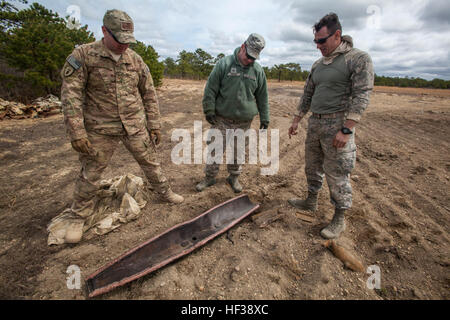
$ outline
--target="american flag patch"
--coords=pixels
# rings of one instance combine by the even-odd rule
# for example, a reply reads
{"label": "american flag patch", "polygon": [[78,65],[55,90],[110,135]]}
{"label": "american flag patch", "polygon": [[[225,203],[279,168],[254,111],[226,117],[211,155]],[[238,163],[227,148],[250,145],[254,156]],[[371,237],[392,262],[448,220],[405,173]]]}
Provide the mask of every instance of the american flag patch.
{"label": "american flag patch", "polygon": [[132,22],[121,22],[121,30],[126,31],[132,31],[132,32],[134,31],[134,27]]}

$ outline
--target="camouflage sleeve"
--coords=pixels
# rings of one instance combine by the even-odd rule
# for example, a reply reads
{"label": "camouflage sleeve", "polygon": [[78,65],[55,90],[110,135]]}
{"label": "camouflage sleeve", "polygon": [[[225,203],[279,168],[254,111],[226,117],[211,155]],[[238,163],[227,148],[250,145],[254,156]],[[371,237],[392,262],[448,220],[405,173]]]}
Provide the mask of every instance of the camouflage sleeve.
{"label": "camouflage sleeve", "polygon": [[83,55],[81,49],[77,48],[72,53],[66,60],[61,72],[62,81],[61,94],[61,99],[65,125],[71,141],[77,140],[83,138],[87,138],[87,135],[84,124],[83,108],[87,75],[87,69],[84,63]]}
{"label": "camouflage sleeve", "polygon": [[141,59],[139,59],[140,68],[139,77],[139,82],[138,84],[146,115],[147,121],[147,129],[161,129],[160,114],[159,105],[154,84],[149,68],[145,62]]}
{"label": "camouflage sleeve", "polygon": [[370,57],[367,53],[364,53],[356,57],[355,61],[352,61],[351,68],[352,93],[348,116],[347,119],[359,122],[364,111],[368,107],[370,94],[373,89],[374,81],[374,74],[372,61]]}
{"label": "camouflage sleeve", "polygon": [[313,81],[312,80],[312,75],[315,68],[317,61],[312,67],[310,72],[306,80],[304,87],[304,92],[302,97],[298,106],[298,111],[297,115],[301,116],[302,117],[307,114],[310,108],[312,99],[315,89],[315,85]]}

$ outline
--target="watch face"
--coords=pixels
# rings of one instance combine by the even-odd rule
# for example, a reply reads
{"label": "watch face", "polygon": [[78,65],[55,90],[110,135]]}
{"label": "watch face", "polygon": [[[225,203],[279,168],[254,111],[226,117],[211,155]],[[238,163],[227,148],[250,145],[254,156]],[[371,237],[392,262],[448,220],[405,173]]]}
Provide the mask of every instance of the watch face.
{"label": "watch face", "polygon": [[345,127],[341,129],[342,133],[346,134],[350,134],[353,132],[348,128]]}

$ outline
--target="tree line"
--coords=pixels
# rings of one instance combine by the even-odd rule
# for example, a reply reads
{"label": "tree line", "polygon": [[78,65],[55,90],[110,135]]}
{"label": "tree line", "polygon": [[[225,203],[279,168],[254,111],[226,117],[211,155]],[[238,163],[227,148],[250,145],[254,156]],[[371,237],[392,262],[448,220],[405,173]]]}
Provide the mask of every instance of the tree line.
{"label": "tree line", "polygon": [[[25,103],[32,99],[51,93],[59,96],[61,81],[60,72],[68,55],[79,45],[95,41],[93,33],[89,31],[87,25],[74,27],[77,21],[70,21],[68,17],[61,17],[56,13],[37,3],[33,3],[27,8],[20,10],[10,1],[0,0],[0,96],[6,99],[19,100]],[[185,50],[179,52],[176,59],[169,57],[160,62],[160,57],[153,47],[139,41],[131,46],[142,58],[149,67],[156,87],[160,85],[164,76],[185,79],[207,79],[215,64],[226,56],[222,53],[214,56],[199,47],[193,53]],[[450,81],[435,79],[429,81],[419,78],[406,78],[379,76],[375,75],[375,85],[397,86],[404,87],[420,87],[450,89]],[[308,71],[303,71],[299,63],[288,63],[263,67],[267,78],[279,81],[305,81],[308,75]],[[14,0],[20,3],[27,4],[27,0]]]}
{"label": "tree line", "polygon": [[215,57],[198,47],[194,52],[189,52],[184,50],[179,53],[176,60],[170,57],[166,58],[163,62],[164,66],[164,75],[172,78],[191,79],[196,79],[198,80],[207,78],[211,72],[214,66],[221,58],[226,56],[222,53],[221,53]]}
{"label": "tree line", "polygon": [[395,77],[391,77],[381,76],[375,75],[375,85],[382,86],[410,87],[421,88],[450,89],[450,81],[446,80],[439,79],[427,80],[421,78],[403,77],[405,78]]}
{"label": "tree line", "polygon": [[[209,53],[198,47],[194,52],[189,52],[184,50],[179,53],[176,59],[169,57],[163,61],[164,67],[164,75],[171,78],[190,79],[195,79],[199,80],[203,79],[207,79],[215,65],[219,60],[225,57],[225,56],[222,52],[215,57]],[[286,64],[279,64],[272,67],[263,67],[267,78],[282,81],[305,81],[309,73],[309,71],[302,71],[300,64],[294,63],[288,63]]]}
{"label": "tree line", "polygon": [[263,67],[266,75],[267,79],[271,79],[280,81],[284,80],[285,81],[305,81],[309,74],[309,71],[302,71],[300,64],[296,63],[289,63],[285,64],[279,64],[272,67]]}
{"label": "tree line", "polygon": [[[194,52],[188,52],[184,50],[179,53],[176,59],[170,58],[166,58],[163,62],[164,76],[183,79],[207,79],[214,66],[221,58],[226,56],[222,53],[215,57],[198,47]],[[440,79],[426,80],[421,78],[403,77],[405,78],[395,77],[379,76],[375,74],[374,84],[381,86],[414,87],[419,88],[427,88],[450,89],[450,81]],[[264,66],[263,69],[266,75],[267,79],[282,81],[305,81],[309,74],[309,71],[303,71],[299,63],[287,63],[271,66],[273,67]]]}

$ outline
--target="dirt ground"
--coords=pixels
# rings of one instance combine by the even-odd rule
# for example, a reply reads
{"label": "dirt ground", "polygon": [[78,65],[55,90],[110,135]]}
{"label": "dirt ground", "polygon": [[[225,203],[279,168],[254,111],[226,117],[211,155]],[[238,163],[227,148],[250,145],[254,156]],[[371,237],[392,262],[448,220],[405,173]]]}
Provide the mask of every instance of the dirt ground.
{"label": "dirt ground", "polygon": [[[365,266],[378,265],[381,272],[381,290],[371,290],[366,284],[370,274],[352,272],[325,247],[319,232],[332,217],[333,211],[326,183],[319,196],[319,210],[309,222],[301,218],[304,213],[289,206],[287,200],[292,197],[304,197],[307,191],[304,170],[304,146],[307,119],[302,120],[299,135],[290,140],[286,133],[303,90],[303,83],[270,81],[271,127],[280,129],[280,167],[277,175],[261,176],[259,165],[245,165],[241,180],[252,201],[261,205],[261,211],[276,210],[283,214],[282,218],[261,229],[249,217],[227,232],[185,257],[157,271],[104,295],[98,299],[431,299],[450,299],[450,275],[449,217],[450,205],[450,91],[421,89],[377,87],[372,95],[370,104],[357,130],[357,163],[352,175],[354,203],[347,216],[347,231],[336,241],[359,259]],[[222,164],[218,184],[201,193],[195,192],[195,185],[203,176],[203,165],[175,165],[170,160],[170,153],[176,142],[171,142],[171,131],[176,128],[185,128],[193,131],[194,120],[203,120],[203,130],[209,128],[202,115],[201,100],[205,81],[166,80],[158,92],[163,123],[163,142],[159,149],[165,172],[175,190],[185,197],[185,203],[178,206],[161,203],[152,193],[140,218],[104,236],[98,236],[75,245],[47,246],[46,227],[50,220],[70,204],[75,179],[80,168],[76,152],[72,150],[65,132],[62,115],[42,119],[8,120],[0,122],[0,299],[87,299],[83,290],[69,290],[66,285],[67,269],[70,265],[79,265],[83,279],[124,252],[178,224],[191,219],[210,208],[236,196],[225,182],[226,170]],[[143,176],[142,171],[121,144],[104,175],[106,179],[128,173]],[[258,128],[259,122],[256,118],[251,127]]]}

